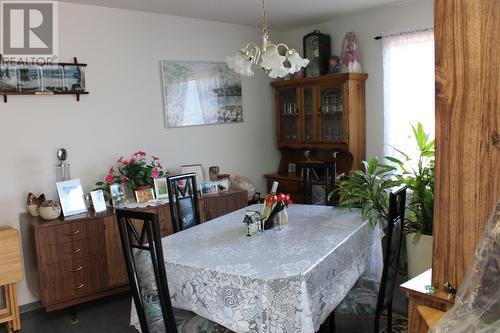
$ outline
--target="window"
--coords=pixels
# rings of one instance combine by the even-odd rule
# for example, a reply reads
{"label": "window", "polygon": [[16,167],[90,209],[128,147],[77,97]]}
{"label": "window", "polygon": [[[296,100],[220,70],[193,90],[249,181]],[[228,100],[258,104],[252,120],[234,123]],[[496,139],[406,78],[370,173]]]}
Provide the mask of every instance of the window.
{"label": "window", "polygon": [[417,151],[410,125],[416,125],[418,121],[423,124],[425,131],[434,137],[435,123],[435,116],[434,95],[435,91],[434,70],[434,33],[432,29],[427,29],[421,31],[388,35],[383,38],[384,93],[384,156],[395,156],[400,157],[393,147],[397,148],[412,156],[416,156]]}

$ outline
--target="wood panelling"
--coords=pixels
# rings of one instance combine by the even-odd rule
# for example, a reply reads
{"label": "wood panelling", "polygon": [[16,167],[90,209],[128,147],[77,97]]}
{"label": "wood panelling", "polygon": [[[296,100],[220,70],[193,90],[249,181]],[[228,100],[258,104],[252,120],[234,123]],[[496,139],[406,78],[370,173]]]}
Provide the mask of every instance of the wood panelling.
{"label": "wood panelling", "polygon": [[455,287],[459,286],[466,271],[470,266],[476,248],[488,218],[500,196],[500,112],[499,108],[500,76],[500,42],[498,37],[500,30],[500,0],[441,0],[435,2],[436,108],[436,172],[433,261],[433,285],[442,290],[444,283],[448,281]]}

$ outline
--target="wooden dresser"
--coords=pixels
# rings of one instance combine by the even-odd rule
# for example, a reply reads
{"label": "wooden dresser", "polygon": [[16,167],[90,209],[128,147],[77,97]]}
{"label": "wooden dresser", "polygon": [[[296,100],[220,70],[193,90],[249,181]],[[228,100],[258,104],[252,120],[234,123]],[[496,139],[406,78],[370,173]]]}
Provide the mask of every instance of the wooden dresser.
{"label": "wooden dresser", "polygon": [[[116,219],[113,208],[109,208],[107,212],[99,214],[88,213],[46,222],[38,217],[31,217],[24,213],[21,220],[28,220],[31,226],[30,230],[34,243],[34,252],[35,263],[37,267],[41,301],[47,311],[60,309],[122,291],[128,289],[128,282]],[[247,206],[247,192],[234,190],[224,194],[199,198],[202,223],[230,212]],[[160,218],[162,236],[166,236],[172,233],[169,204],[140,209],[159,214]]]}

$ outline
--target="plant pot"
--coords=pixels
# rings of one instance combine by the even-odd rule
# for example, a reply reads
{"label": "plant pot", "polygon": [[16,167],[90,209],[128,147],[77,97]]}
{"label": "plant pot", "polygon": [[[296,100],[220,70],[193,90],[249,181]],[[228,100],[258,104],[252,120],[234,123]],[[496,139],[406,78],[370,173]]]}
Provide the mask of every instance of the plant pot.
{"label": "plant pot", "polygon": [[433,237],[426,235],[421,235],[417,242],[414,239],[415,233],[411,233],[406,235],[406,243],[408,263],[408,278],[410,279],[415,277],[431,268],[432,262],[432,247]]}

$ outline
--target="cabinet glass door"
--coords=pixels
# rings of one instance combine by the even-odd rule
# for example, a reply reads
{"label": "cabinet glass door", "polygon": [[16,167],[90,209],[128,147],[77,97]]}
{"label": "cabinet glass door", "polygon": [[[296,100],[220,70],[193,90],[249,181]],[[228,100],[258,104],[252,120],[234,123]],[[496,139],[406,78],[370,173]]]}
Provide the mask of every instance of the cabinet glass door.
{"label": "cabinet glass door", "polygon": [[313,103],[314,99],[314,93],[312,87],[306,87],[303,94],[304,102],[304,111],[305,117],[304,121],[305,133],[305,142],[311,142],[316,141],[314,133],[315,133],[314,118],[315,120],[314,113],[314,107]]}
{"label": "cabinet glass door", "polygon": [[345,141],[344,128],[344,118],[343,114],[344,110],[344,105],[342,89],[342,85],[340,84],[337,86],[331,86],[321,89],[320,102],[320,112],[319,112],[321,120],[321,133],[322,141],[332,141],[336,142],[341,141]]}
{"label": "cabinet glass door", "polygon": [[279,129],[280,141],[285,142],[297,142],[299,139],[299,116],[298,107],[297,94],[295,89],[292,89],[281,92],[279,98],[279,110],[280,127]]}

